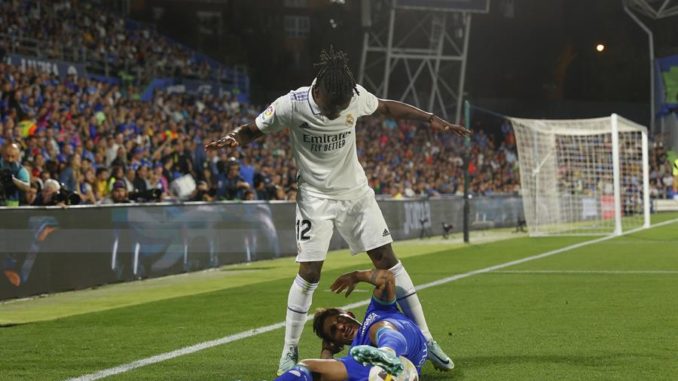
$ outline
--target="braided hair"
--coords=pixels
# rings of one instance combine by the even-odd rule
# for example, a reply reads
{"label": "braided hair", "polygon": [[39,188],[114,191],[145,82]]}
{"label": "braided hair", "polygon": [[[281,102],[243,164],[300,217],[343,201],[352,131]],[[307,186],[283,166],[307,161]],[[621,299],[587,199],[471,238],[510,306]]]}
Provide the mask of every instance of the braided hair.
{"label": "braided hair", "polygon": [[346,100],[352,97],[354,92],[358,95],[356,82],[348,65],[348,59],[346,54],[340,50],[334,50],[334,46],[330,45],[329,51],[322,50],[320,56],[320,62],[314,65],[320,68],[317,77],[316,86],[324,90],[330,97],[333,101],[341,101]]}

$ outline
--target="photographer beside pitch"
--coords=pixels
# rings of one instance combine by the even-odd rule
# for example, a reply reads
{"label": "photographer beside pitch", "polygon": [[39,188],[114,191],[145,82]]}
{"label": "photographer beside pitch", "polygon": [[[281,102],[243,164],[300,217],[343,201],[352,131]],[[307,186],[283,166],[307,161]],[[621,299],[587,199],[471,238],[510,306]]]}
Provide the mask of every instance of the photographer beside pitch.
{"label": "photographer beside pitch", "polygon": [[16,143],[8,143],[3,147],[2,158],[0,158],[0,206],[17,206],[25,200],[25,195],[30,189],[30,177],[28,171],[21,164],[21,151],[19,147]]}
{"label": "photographer beside pitch", "polygon": [[31,205],[36,206],[66,206],[66,201],[61,197],[59,197],[60,193],[62,190],[61,184],[57,181],[53,179],[47,179]]}
{"label": "photographer beside pitch", "polygon": [[426,122],[435,130],[452,132],[462,136],[470,133],[464,127],[450,123],[435,115],[398,101],[379,99],[355,82],[345,54],[330,47],[329,51],[322,50],[319,72],[310,86],[302,87],[277,99],[251,123],[239,127],[222,138],[208,143],[206,149],[244,146],[265,135],[286,129],[290,131],[293,154],[299,170],[297,178],[298,186],[296,216],[296,235],[299,269],[288,295],[284,345],[277,373],[281,374],[293,367],[298,360],[298,344],[306,319],[335,226],[354,253],[366,252],[376,268],[390,271],[395,275],[397,301],[406,316],[415,321],[428,341],[429,356],[435,367],[442,370],[451,370],[454,364],[434,340],[428,328],[421,304],[410,276],[393,252],[391,235],[357,156],[355,127],[358,117],[377,113],[397,119],[408,119]]}

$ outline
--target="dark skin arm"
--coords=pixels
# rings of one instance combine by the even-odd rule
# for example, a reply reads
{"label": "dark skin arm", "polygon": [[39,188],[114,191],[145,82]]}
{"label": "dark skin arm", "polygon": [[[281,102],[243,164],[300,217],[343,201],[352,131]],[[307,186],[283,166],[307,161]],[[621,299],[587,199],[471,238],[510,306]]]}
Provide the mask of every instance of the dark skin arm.
{"label": "dark skin arm", "polygon": [[339,353],[343,350],[343,346],[334,343],[326,340],[323,340],[321,350],[320,358],[323,359],[333,359],[335,354]]}
{"label": "dark skin arm", "polygon": [[[355,271],[344,274],[338,277],[330,287],[331,291],[338,293],[346,292],[346,296],[350,295],[355,288],[358,282],[363,282],[372,284],[376,287],[373,292],[374,297],[389,302],[395,300],[395,281],[394,277],[389,271],[374,269],[375,270]],[[335,355],[343,350],[343,344],[331,341],[323,340],[321,351],[320,359],[332,359]]]}
{"label": "dark skin arm", "polygon": [[240,146],[245,146],[264,135],[254,123],[248,123],[237,128],[220,139],[214,140],[205,145],[205,150],[213,150],[227,147],[232,148]]}
{"label": "dark skin arm", "polygon": [[431,113],[426,112],[416,107],[402,102],[391,100],[379,99],[379,103],[375,113],[377,113],[397,119],[405,119],[423,121],[428,122],[434,130],[445,131],[445,132],[450,131],[460,136],[469,136],[471,131],[460,125],[451,123]]}
{"label": "dark skin arm", "polygon": [[375,286],[373,293],[374,297],[384,302],[389,303],[395,300],[395,278],[391,271],[379,269],[371,269],[373,270],[355,271],[344,274],[338,277],[330,287],[331,291],[339,294],[345,291],[347,298],[352,292],[358,283],[362,282],[369,283]]}
{"label": "dark skin arm", "polygon": [[[331,292],[340,293],[346,291],[346,297],[354,290],[357,283],[362,282],[370,283],[375,286],[373,293],[374,298],[386,303],[394,302],[396,297],[395,282],[395,277],[389,270],[373,269],[372,270],[356,271],[344,274],[337,278],[334,283],[330,286]],[[396,329],[392,324],[386,321],[381,321],[374,324],[370,327],[370,339],[373,345],[377,345],[376,334],[379,329],[383,327],[391,329]],[[325,350],[325,344],[323,344],[323,353]]]}

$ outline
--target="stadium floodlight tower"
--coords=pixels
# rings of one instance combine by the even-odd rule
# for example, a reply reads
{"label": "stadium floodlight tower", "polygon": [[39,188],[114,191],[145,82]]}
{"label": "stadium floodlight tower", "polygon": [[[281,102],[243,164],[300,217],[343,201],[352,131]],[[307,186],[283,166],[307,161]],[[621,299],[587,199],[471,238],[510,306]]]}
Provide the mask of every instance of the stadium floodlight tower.
{"label": "stadium floodlight tower", "polygon": [[523,207],[530,235],[618,235],[631,230],[650,227],[648,136],[645,127],[614,114],[609,117],[590,119],[556,120],[545,120],[510,118],[515,133],[518,151]]}
{"label": "stadium floodlight tower", "polygon": [[362,0],[362,25],[365,29],[358,81],[378,96],[403,101],[433,112],[445,118],[460,121],[472,13],[488,13],[490,0]]}
{"label": "stadium floodlight tower", "polygon": [[650,113],[651,118],[650,127],[651,131],[655,132],[655,64],[654,41],[654,36],[652,30],[640,20],[640,19],[633,11],[655,20],[678,15],[678,0],[622,0],[625,12],[645,31],[648,36],[650,73]]}

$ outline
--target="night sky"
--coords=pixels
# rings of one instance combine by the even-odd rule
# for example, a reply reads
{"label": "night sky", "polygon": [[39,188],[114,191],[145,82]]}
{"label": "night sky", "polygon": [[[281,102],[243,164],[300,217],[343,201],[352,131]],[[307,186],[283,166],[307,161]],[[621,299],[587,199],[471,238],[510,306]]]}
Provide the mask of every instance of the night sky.
{"label": "night sky", "polygon": [[[491,0],[490,13],[473,15],[465,92],[472,99],[494,99],[570,101],[648,102],[650,95],[648,43],[647,34],[623,11],[622,0]],[[282,0],[197,1],[200,6],[216,6],[227,3],[225,29],[229,36],[216,43],[211,38],[191,39],[196,24],[186,17],[196,5],[187,1],[176,0],[158,25],[163,32],[225,62],[238,62],[248,66],[252,81],[252,94],[255,102],[265,103],[281,93],[308,83],[316,70],[311,64],[317,61],[320,50],[332,44],[348,53],[356,75],[362,48],[362,32],[360,20],[360,0],[347,0],[344,4],[315,1],[310,3],[325,5],[307,10],[284,9],[266,10],[275,4],[282,5]],[[678,54],[678,15],[661,20],[642,19],[655,31],[656,57]],[[276,12],[308,13],[312,19],[310,35],[307,39],[293,42],[283,40]],[[146,0],[137,15],[150,21],[152,6],[167,4],[159,0]],[[301,45],[303,53],[295,61],[285,45]],[[603,52],[596,52],[595,47],[599,43],[606,45]],[[513,4],[511,13],[505,4]],[[331,28],[330,20],[339,25]]]}
{"label": "night sky", "polygon": [[[643,101],[649,99],[649,63],[647,34],[623,11],[621,0],[566,0],[560,1],[514,0],[514,17],[505,17],[501,1],[493,1],[490,14],[473,16],[467,90],[474,97],[564,100],[617,101]],[[668,50],[664,45],[672,41],[663,34],[668,30],[675,29],[662,22],[647,20],[649,24],[657,29],[656,43],[658,55]],[[605,50],[599,54],[595,48],[598,43],[605,44]]]}

